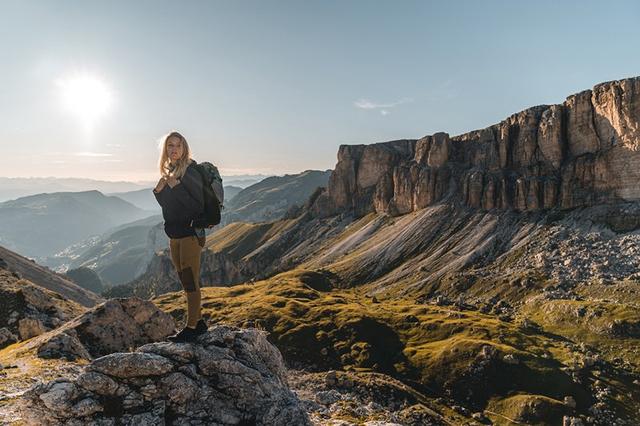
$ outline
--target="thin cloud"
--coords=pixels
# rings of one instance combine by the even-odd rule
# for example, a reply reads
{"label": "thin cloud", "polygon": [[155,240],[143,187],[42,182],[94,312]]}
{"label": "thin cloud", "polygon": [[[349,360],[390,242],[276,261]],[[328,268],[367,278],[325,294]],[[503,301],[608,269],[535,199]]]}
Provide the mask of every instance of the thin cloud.
{"label": "thin cloud", "polygon": [[87,157],[109,157],[114,155],[110,153],[85,152],[76,152],[72,154],[76,156]]}
{"label": "thin cloud", "polygon": [[253,176],[262,175],[264,176],[278,174],[295,174],[300,173],[300,170],[285,170],[277,168],[272,167],[252,168],[247,168],[219,167],[219,172],[223,175],[229,177],[236,176],[251,175]]}
{"label": "thin cloud", "polygon": [[357,108],[364,109],[386,109],[393,108],[399,105],[414,101],[410,98],[403,98],[397,101],[389,103],[378,103],[365,98],[357,100],[353,103]]}

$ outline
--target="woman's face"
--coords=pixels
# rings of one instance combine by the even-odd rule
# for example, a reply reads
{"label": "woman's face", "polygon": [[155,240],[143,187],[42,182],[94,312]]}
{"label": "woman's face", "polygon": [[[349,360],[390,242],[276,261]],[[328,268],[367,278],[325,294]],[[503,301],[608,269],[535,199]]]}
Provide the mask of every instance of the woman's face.
{"label": "woman's face", "polygon": [[181,139],[175,136],[171,136],[167,142],[167,153],[171,162],[171,163],[175,163],[178,159],[182,157],[183,153],[183,147]]}

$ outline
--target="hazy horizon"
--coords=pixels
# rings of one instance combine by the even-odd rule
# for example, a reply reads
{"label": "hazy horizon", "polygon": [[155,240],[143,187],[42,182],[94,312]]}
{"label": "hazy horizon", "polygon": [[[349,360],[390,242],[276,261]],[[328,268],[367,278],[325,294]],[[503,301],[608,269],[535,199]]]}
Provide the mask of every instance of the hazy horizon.
{"label": "hazy horizon", "polygon": [[[98,191],[106,195],[117,195],[126,193],[150,190],[156,184],[156,180],[129,181],[125,180],[103,180],[91,178],[61,177],[50,176],[44,177],[10,177],[0,176],[0,204],[12,200],[34,195],[60,193]],[[245,175],[222,175],[225,187],[233,186],[244,189],[275,175]],[[155,202],[149,191],[149,195],[155,206]]]}
{"label": "hazy horizon", "polygon": [[416,139],[442,130],[453,135],[484,128],[530,106],[563,102],[565,97],[602,82],[640,75],[640,60],[622,41],[640,40],[640,4],[626,0],[610,4],[586,1],[520,3],[507,1],[398,2],[335,1],[317,2],[195,2],[142,1],[136,2],[4,1],[0,42],[4,60],[0,75],[0,107],[5,141],[0,166],[3,177],[28,177],[85,178],[107,181],[146,182],[157,180],[158,139],[172,129],[180,130],[190,143],[195,160],[215,163],[223,175],[253,174],[279,175],[334,168],[340,144],[366,144],[398,139]]}
{"label": "hazy horizon", "polygon": [[[113,180],[107,179],[99,179],[91,177],[80,177],[58,176],[0,176],[0,179],[29,179],[33,180],[42,179],[52,179],[63,180],[67,179],[72,180],[85,180],[100,181],[114,183],[127,183],[144,184],[155,183],[156,179],[144,180],[127,180],[117,179]],[[285,175],[269,174],[249,174],[227,175],[222,174],[221,176],[227,180],[237,180],[248,179],[265,178],[273,176],[280,176]],[[297,172],[302,173],[303,171]]]}

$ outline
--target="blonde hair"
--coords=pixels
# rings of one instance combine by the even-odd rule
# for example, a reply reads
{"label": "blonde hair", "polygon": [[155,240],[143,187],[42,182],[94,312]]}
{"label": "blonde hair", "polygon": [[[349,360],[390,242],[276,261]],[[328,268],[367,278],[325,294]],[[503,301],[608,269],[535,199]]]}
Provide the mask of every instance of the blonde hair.
{"label": "blonde hair", "polygon": [[[187,168],[191,162],[191,151],[187,142],[183,135],[176,131],[171,131],[171,132],[162,137],[159,141],[160,154],[159,165],[160,175],[166,178],[172,175],[178,178],[182,178]],[[168,140],[172,137],[177,137],[181,142],[183,149],[182,156],[177,160],[175,165],[171,164],[167,149]]]}

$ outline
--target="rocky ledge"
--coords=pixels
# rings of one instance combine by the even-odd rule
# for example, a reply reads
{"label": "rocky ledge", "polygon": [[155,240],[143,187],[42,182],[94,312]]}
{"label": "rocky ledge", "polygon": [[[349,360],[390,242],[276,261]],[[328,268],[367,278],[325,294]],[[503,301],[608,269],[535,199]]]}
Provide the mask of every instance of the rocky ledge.
{"label": "rocky ledge", "polygon": [[309,419],[296,395],[289,389],[283,358],[279,351],[267,341],[265,331],[220,325],[211,328],[192,343],[157,342],[140,346],[133,352],[117,352],[94,359],[76,379],[61,378],[32,387],[23,396],[23,417],[27,424],[42,425],[117,425],[234,425],[245,424],[268,425],[310,425]]}

